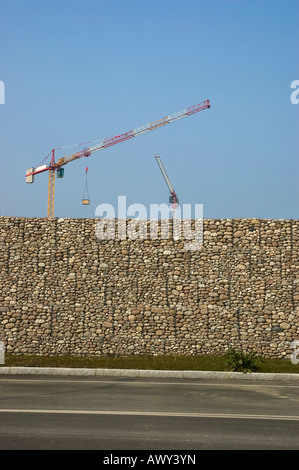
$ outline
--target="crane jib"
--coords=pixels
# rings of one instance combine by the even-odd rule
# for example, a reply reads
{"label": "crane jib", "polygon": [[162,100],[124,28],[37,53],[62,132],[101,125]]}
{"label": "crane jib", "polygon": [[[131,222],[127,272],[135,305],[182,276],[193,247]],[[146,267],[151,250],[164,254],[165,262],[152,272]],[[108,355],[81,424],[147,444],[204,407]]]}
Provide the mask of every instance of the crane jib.
{"label": "crane jib", "polygon": [[187,108],[179,112],[165,117],[159,120],[152,122],[140,127],[114,137],[105,139],[100,144],[90,148],[90,150],[92,153],[97,151],[111,146],[137,136],[148,131],[153,130],[182,118],[196,113],[200,111],[205,109],[210,108],[210,103],[208,99],[203,102]]}

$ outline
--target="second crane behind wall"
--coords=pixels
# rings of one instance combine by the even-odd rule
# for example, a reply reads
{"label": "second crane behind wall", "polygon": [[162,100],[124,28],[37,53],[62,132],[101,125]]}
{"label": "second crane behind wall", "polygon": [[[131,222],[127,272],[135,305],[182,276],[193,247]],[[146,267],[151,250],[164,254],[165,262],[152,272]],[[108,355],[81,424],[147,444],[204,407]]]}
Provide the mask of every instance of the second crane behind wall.
{"label": "second crane behind wall", "polygon": [[166,172],[160,157],[160,155],[156,154],[155,157],[160,169],[163,176],[168,187],[170,192],[169,198],[169,202],[171,205],[171,209],[173,217],[174,216],[176,212],[176,210],[179,204],[179,200],[177,195],[172,185]]}

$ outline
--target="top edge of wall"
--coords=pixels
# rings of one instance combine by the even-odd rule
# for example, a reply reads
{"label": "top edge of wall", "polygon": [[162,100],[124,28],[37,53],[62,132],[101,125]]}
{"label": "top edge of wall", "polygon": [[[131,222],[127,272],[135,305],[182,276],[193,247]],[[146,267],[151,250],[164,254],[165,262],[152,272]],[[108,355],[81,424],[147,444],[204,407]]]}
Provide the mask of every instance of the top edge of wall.
{"label": "top edge of wall", "polygon": [[[10,216],[4,216],[0,215],[0,220],[6,219],[27,220],[31,220],[48,221],[52,222],[55,221],[60,222],[72,220],[70,221],[95,221],[103,219],[99,217],[85,218],[60,217],[57,217],[50,219],[46,217],[32,217]],[[273,221],[282,222],[286,222],[290,221],[295,222],[299,221],[299,219],[287,218],[283,219],[283,218],[249,218],[243,217],[245,218],[207,218],[203,217],[203,221],[221,221],[219,222],[228,221],[265,221],[269,222]],[[149,222],[149,221],[153,220],[168,220],[172,221],[172,219],[143,219]],[[118,218],[104,218],[110,220],[118,220]],[[134,218],[126,218],[126,220],[134,220]],[[192,218],[191,220],[199,220],[201,219],[196,219]],[[185,219],[176,219],[182,221]]]}

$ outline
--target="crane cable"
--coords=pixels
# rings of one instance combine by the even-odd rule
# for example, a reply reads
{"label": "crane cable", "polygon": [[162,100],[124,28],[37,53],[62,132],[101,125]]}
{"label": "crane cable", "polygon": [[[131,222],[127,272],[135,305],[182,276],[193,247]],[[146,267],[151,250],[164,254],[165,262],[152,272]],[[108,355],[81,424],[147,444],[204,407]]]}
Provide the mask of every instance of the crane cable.
{"label": "crane cable", "polygon": [[[89,196],[88,182],[87,175],[88,171],[88,167],[85,168],[86,173],[85,184],[83,193],[82,200],[86,199],[88,200],[90,199]],[[87,198],[86,196],[87,194]]]}

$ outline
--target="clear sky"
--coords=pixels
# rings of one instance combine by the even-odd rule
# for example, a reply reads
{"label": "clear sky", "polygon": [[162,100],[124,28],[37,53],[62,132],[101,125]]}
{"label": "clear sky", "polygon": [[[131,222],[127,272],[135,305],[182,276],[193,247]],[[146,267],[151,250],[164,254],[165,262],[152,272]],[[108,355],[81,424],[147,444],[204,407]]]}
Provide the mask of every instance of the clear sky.
{"label": "clear sky", "polygon": [[[56,180],[55,217],[94,217],[97,204],[110,203],[117,209],[118,196],[127,196],[127,204],[140,203],[146,206],[168,202],[168,190],[154,157],[158,152],[182,204],[204,204],[204,218],[298,218],[298,151],[299,106],[291,103],[291,82],[299,79],[299,0],[0,0],[0,79],[5,85],[5,104],[0,104],[0,151],[2,171],[0,190],[0,216],[46,217],[47,211],[48,172],[38,175],[32,185],[25,184],[25,169],[38,165],[51,149],[114,136],[176,112],[207,99],[211,101],[211,108],[176,122],[66,165],[64,178]],[[81,206],[87,165],[90,206]],[[79,151],[79,146],[56,151],[57,157]]]}

